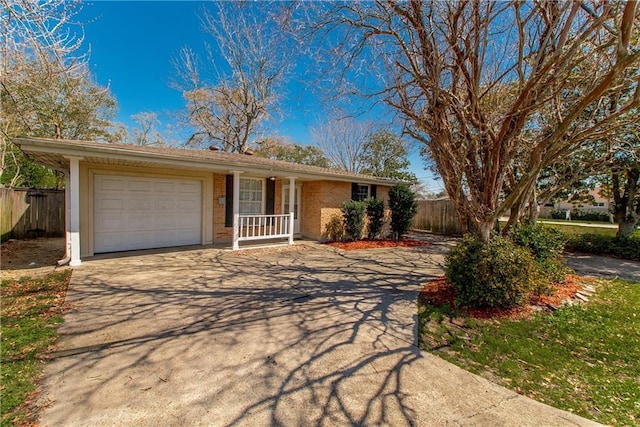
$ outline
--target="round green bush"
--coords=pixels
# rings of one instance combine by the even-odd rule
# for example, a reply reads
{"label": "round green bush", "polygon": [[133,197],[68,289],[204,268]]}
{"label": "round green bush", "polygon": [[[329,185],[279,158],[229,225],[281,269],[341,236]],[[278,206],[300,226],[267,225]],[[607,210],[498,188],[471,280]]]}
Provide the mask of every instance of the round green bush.
{"label": "round green bush", "polygon": [[527,249],[517,246],[511,240],[496,235],[488,244],[475,238],[468,237],[450,251],[445,260],[446,277],[452,284],[456,292],[456,303],[461,306],[470,307],[514,307],[524,303],[536,282],[537,266],[531,254]]}
{"label": "round green bush", "polygon": [[540,224],[533,224],[525,226],[520,226],[512,229],[509,234],[512,241],[517,245],[529,249],[531,253],[537,261],[543,262],[557,257],[563,250],[566,242],[566,238],[563,233],[553,228],[545,227]]}

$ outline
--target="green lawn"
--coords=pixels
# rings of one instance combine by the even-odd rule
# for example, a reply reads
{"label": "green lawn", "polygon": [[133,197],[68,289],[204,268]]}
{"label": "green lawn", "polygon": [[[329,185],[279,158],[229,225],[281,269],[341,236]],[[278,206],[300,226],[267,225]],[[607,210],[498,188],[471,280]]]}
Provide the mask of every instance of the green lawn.
{"label": "green lawn", "polygon": [[572,220],[560,219],[544,218],[538,218],[538,220],[537,221],[542,223],[547,222],[554,222],[565,223],[569,225],[578,223],[581,224],[604,225],[614,225],[607,221],[608,222],[602,221],[594,221]]}
{"label": "green lawn", "polygon": [[420,305],[420,346],[466,369],[487,377],[534,399],[606,424],[636,425],[640,423],[640,312],[640,283],[620,280],[602,280],[597,282],[597,291],[587,306],[575,306],[561,309],[554,313],[539,314],[527,320],[476,321],[463,318],[451,323],[450,310]]}
{"label": "green lawn", "polygon": [[605,236],[615,237],[617,230],[616,228],[594,227],[589,227],[569,224],[565,225],[555,224],[545,224],[543,221],[539,222],[545,226],[545,227],[554,228],[562,232],[569,237],[589,233],[594,234],[607,235]]}
{"label": "green lawn", "polygon": [[[573,224],[569,221],[563,220],[550,220],[542,219],[537,222],[547,227],[554,228],[564,233],[569,237],[589,233],[600,234],[615,237],[617,230],[616,228],[589,226],[590,227],[585,226],[575,225],[575,221]],[[545,221],[562,222],[567,224],[547,224]],[[506,225],[506,221],[500,221],[500,226],[502,227]],[[595,225],[599,223],[591,223]]]}
{"label": "green lawn", "polygon": [[71,269],[59,272],[55,272],[42,277],[25,277],[18,280],[3,280],[0,286],[0,294],[2,301],[1,312],[1,334],[0,359],[2,363],[0,377],[1,426],[18,425],[32,421],[29,409],[24,403],[31,397],[36,388],[38,380],[42,373],[44,357],[49,346],[56,340],[56,325],[62,321],[66,291],[71,275]]}

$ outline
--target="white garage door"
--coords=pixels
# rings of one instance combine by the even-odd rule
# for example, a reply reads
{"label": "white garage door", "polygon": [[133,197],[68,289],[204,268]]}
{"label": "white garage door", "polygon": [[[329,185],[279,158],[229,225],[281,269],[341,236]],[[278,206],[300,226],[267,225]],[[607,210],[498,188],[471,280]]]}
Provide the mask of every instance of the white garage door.
{"label": "white garage door", "polygon": [[197,244],[201,243],[202,198],[200,181],[192,180],[105,175],[94,175],[94,252],[98,253]]}

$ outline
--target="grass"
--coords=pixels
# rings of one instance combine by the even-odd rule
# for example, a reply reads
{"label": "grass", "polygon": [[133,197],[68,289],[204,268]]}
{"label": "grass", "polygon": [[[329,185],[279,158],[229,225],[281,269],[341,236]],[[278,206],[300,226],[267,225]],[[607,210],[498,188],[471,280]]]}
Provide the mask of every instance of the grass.
{"label": "grass", "polygon": [[576,225],[566,224],[568,225],[552,224],[546,224],[543,222],[540,223],[546,227],[554,228],[564,233],[569,238],[579,235],[587,233],[603,235],[613,237],[615,237],[617,230],[616,228],[595,227],[593,226],[588,227]]}
{"label": "grass", "polygon": [[569,225],[578,223],[583,224],[606,225],[614,225],[607,221],[595,221],[573,220],[560,219],[546,218],[538,218],[538,222],[544,223],[547,222],[561,223],[565,223]]}
{"label": "grass", "polygon": [[[600,234],[608,236],[615,237],[617,229],[608,227],[586,226],[575,225],[575,220],[573,224],[569,221],[563,220],[553,220],[539,219],[538,222],[546,227],[554,228],[564,233],[568,238],[587,233]],[[545,221],[562,222],[566,222],[566,224],[549,224]],[[506,221],[500,221],[500,226],[503,227],[506,225]]]}
{"label": "grass", "polygon": [[57,334],[55,325],[61,323],[67,287],[71,276],[71,270],[65,270],[38,277],[24,277],[18,280],[3,280],[0,285],[0,294],[2,299],[1,316],[1,335],[0,358],[2,365],[0,377],[1,426],[19,425],[33,421],[33,416],[30,412],[28,403],[33,396],[39,379],[42,374],[44,359],[48,348],[54,341]]}
{"label": "grass", "polygon": [[575,306],[563,308],[553,313],[543,313],[524,320],[487,321],[468,319],[457,319],[449,307],[438,308],[420,305],[420,348],[431,351],[464,368],[494,380],[522,394],[551,405],[606,424],[633,425],[640,423],[640,321],[640,283],[620,280],[599,280],[597,291],[587,306]]}

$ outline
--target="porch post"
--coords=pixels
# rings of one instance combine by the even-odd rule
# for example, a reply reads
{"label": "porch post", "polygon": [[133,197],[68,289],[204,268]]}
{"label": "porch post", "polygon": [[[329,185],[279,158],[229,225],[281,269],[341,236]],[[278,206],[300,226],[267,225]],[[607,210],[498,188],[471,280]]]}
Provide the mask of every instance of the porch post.
{"label": "porch post", "polygon": [[238,241],[239,237],[239,203],[240,181],[240,177],[241,171],[231,171],[233,175],[233,233],[232,250],[239,250],[239,245]]}
{"label": "porch post", "polygon": [[71,249],[70,226],[70,175],[68,170],[63,171],[64,175],[65,185],[65,199],[64,197],[65,205],[65,253],[63,259],[58,261],[58,265],[65,265],[70,261],[71,257]]}
{"label": "porch post", "polygon": [[80,248],[80,236],[79,232],[80,224],[79,213],[80,215],[80,203],[79,168],[79,163],[80,159],[76,157],[69,157],[70,165],[69,180],[67,183],[69,187],[69,223],[70,251],[71,258],[69,265],[72,266],[77,266],[81,265]]}
{"label": "porch post", "polygon": [[295,204],[295,177],[289,177],[289,211],[290,209],[289,216],[289,242],[288,240],[289,245],[293,245],[294,241],[294,224],[295,218],[294,220]]}

